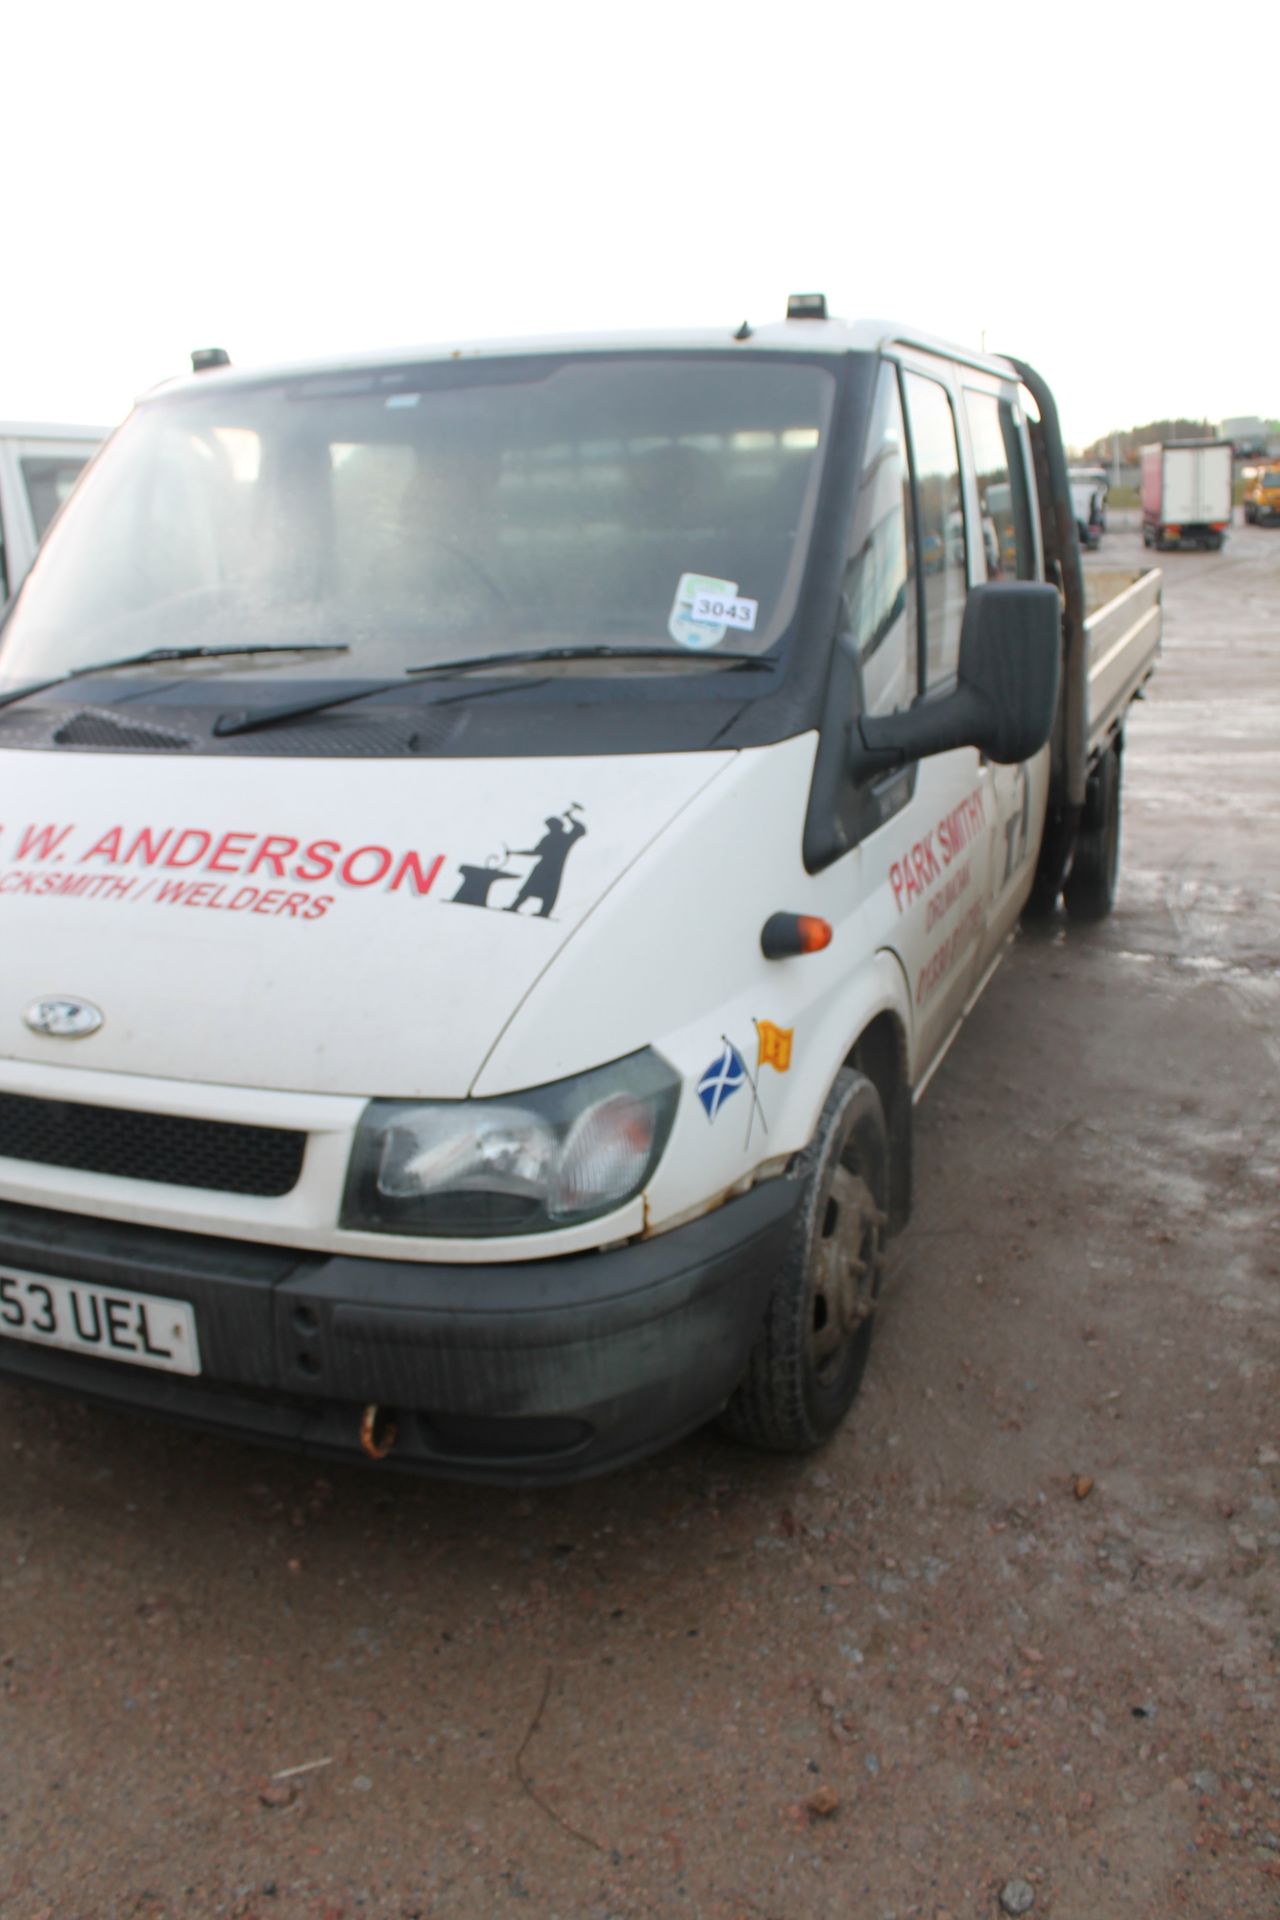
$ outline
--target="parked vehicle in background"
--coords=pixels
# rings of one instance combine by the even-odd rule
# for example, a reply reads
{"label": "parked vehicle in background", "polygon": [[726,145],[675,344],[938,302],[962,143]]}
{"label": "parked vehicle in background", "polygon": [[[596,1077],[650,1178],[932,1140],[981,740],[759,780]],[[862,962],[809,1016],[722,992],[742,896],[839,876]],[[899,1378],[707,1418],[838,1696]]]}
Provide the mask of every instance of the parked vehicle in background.
{"label": "parked vehicle in background", "polygon": [[1089,486],[1094,497],[1093,506],[1093,519],[1100,531],[1105,533],[1107,529],[1106,502],[1110,484],[1109,477],[1104,469],[1097,467],[1073,467],[1068,469],[1068,476],[1074,490],[1077,483]]}
{"label": "parked vehicle in background", "polygon": [[1235,456],[1241,458],[1266,456],[1269,450],[1269,429],[1266,421],[1256,416],[1240,416],[1224,420],[1220,429],[1222,439],[1231,443]]}
{"label": "parked vehicle in background", "polygon": [[1142,448],[1143,545],[1160,548],[1191,546],[1220,550],[1231,523],[1233,482],[1232,447],[1228,440],[1211,441],[1181,441],[1151,444]]}
{"label": "parked vehicle in background", "polygon": [[1280,521],[1280,463],[1256,469],[1249,478],[1244,497],[1244,517],[1247,522],[1262,524]]}
{"label": "parked vehicle in background", "polygon": [[105,435],[105,428],[42,424],[0,423],[0,606],[15,593],[30,566],[38,546],[58,510]]}
{"label": "parked vehicle in background", "polygon": [[913,1109],[1027,909],[1104,917],[1116,888],[1125,720],[1160,646],[1160,572],[1122,576],[1090,611],[1053,396],[1031,367],[876,323],[841,324],[812,296],[771,326],[468,347],[176,382],[141,402],[79,487],[18,595],[0,665],[0,1373],[244,1435],[494,1482],[568,1480],[637,1458],[715,1416],[753,1445],[800,1453],[832,1435],[856,1395],[873,1329],[888,1238],[911,1214]]}
{"label": "parked vehicle in background", "polygon": [[1098,491],[1091,480],[1072,477],[1069,481],[1073,511],[1080,543],[1092,551],[1098,547],[1103,529],[1102,512]]}

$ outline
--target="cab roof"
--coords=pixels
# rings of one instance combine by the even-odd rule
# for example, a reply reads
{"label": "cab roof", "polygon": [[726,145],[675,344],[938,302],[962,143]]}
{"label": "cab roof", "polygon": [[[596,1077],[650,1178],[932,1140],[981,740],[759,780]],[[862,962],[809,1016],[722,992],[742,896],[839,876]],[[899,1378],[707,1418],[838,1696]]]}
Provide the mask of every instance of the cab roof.
{"label": "cab roof", "polygon": [[880,351],[895,345],[907,345],[1008,378],[1017,377],[1009,362],[885,320],[870,319],[803,318],[734,327],[586,332],[436,343],[290,363],[249,367],[214,367],[166,382],[151,391],[156,395],[226,384],[254,383],[282,377],[352,374],[435,361],[591,353],[676,352],[773,351],[836,356]]}

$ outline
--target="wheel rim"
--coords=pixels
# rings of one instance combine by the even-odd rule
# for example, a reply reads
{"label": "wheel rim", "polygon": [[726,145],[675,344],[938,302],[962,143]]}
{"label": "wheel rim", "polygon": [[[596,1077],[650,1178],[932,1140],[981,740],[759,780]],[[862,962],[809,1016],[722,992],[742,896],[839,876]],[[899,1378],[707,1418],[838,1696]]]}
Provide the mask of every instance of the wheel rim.
{"label": "wheel rim", "polygon": [[879,1287],[883,1215],[863,1177],[843,1164],[836,1165],[820,1214],[812,1260],[813,1282],[810,1345],[814,1374],[820,1385],[828,1384],[844,1365],[850,1346],[871,1316]]}

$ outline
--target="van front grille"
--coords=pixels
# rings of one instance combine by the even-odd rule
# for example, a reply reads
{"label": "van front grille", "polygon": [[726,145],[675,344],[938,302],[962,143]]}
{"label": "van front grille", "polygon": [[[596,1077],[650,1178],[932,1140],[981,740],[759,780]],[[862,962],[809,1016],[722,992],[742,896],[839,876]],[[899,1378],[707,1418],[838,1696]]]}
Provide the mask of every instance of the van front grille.
{"label": "van front grille", "polygon": [[103,1107],[0,1093],[0,1156],[28,1162],[184,1187],[276,1198],[292,1190],[300,1175],[307,1136],[281,1129]]}

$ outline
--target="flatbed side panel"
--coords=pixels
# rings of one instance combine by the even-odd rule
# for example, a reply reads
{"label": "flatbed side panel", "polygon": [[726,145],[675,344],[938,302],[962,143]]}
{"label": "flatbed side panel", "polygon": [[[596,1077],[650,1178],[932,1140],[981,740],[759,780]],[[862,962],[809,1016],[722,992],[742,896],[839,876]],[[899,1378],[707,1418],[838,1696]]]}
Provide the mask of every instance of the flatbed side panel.
{"label": "flatbed side panel", "polygon": [[1125,709],[1154,670],[1162,639],[1162,574],[1158,568],[1144,572],[1131,586],[1091,615],[1086,621],[1088,748],[1091,758],[1122,718]]}

